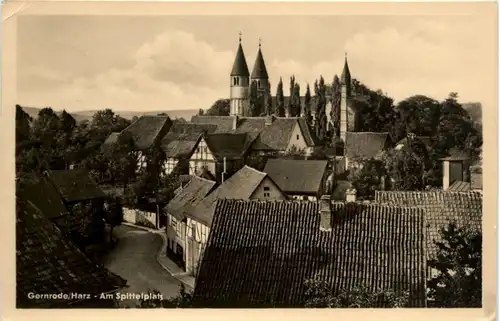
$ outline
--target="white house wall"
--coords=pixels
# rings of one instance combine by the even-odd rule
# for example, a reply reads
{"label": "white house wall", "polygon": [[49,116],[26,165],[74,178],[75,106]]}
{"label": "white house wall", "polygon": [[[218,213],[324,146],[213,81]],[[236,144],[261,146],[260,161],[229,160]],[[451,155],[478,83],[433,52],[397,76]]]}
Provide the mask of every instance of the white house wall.
{"label": "white house wall", "polygon": [[291,136],[288,145],[287,150],[289,150],[295,146],[296,149],[301,150],[309,150],[307,144],[305,140],[299,124],[300,123],[296,122]]}
{"label": "white house wall", "polygon": [[216,174],[215,169],[215,159],[207,146],[206,141],[202,138],[199,142],[193,154],[190,158],[189,163],[189,175],[196,175],[196,172],[204,166],[214,175]]}
{"label": "white house wall", "polygon": [[127,208],[128,207],[123,207],[124,216],[123,218],[126,222],[139,225],[142,223],[148,224],[148,223],[152,225],[152,228],[158,228],[157,223],[157,213],[153,212],[143,211],[143,210]]}

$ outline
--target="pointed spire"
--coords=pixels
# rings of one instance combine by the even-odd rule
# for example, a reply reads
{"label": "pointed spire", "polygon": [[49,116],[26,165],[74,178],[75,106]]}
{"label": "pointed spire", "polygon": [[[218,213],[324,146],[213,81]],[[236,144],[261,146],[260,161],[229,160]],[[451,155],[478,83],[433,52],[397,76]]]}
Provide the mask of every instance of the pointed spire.
{"label": "pointed spire", "polygon": [[345,61],[343,69],[340,80],[341,85],[342,84],[350,84],[351,80],[351,76],[348,65],[347,58],[347,52],[345,52]]}
{"label": "pointed spire", "polygon": [[231,76],[240,76],[249,77],[249,73],[248,66],[246,60],[241,43],[241,38],[242,34],[240,30],[239,35],[239,44],[235,59],[231,73]]}
{"label": "pointed spire", "polygon": [[259,38],[259,48],[257,56],[255,62],[253,70],[251,76],[251,78],[260,79],[268,79],[268,75],[261,49],[261,38]]}

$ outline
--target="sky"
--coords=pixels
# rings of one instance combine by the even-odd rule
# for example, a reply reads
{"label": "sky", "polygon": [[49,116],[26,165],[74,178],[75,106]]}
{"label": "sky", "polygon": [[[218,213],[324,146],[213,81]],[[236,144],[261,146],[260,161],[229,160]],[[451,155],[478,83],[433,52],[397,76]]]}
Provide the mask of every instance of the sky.
{"label": "sky", "polygon": [[118,16],[41,16],[19,16],[17,31],[17,96],[19,104],[34,107],[50,106],[57,110],[77,111],[109,108],[122,111],[147,111],[209,108],[216,99],[229,97],[229,77],[238,44],[238,33],[242,31],[242,44],[251,73],[258,48],[258,38],[262,38],[262,50],[270,78],[273,94],[281,76],[287,96],[289,77],[294,74],[303,95],[308,82],[311,86],[322,75],[330,83],[336,73],[340,77],[346,52],[352,76],[374,90],[380,89],[397,101],[419,93],[442,101],[451,92],[458,92],[460,102],[477,101],[488,104],[484,100],[491,89],[480,79],[493,68],[496,57],[496,25],[482,15],[384,16],[349,15],[315,16]]}

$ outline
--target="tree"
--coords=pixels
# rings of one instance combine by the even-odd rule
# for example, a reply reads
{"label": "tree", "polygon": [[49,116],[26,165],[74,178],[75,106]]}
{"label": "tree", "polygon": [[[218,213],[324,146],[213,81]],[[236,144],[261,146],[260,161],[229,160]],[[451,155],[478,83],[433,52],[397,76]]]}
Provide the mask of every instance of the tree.
{"label": "tree", "polygon": [[408,291],[395,291],[391,289],[384,290],[380,289],[374,291],[363,285],[347,290],[341,291],[335,294],[330,284],[322,280],[315,279],[305,280],[306,294],[305,308],[310,308],[397,308],[407,307],[410,295]]}
{"label": "tree", "polygon": [[301,108],[300,86],[298,83],[295,83],[293,90],[293,94],[291,95],[290,100],[292,107],[292,111],[291,116],[294,117],[298,117],[300,116]]}
{"label": "tree", "polygon": [[310,127],[312,124],[311,105],[311,95],[309,83],[308,82],[306,89],[306,91],[304,99],[304,113],[306,120],[307,123]]}
{"label": "tree", "polygon": [[341,92],[341,86],[339,78],[337,75],[335,75],[331,87],[331,99],[332,107],[330,115],[334,130],[335,131],[331,134],[336,137],[339,136],[340,122],[340,114]]}
{"label": "tree", "polygon": [[138,120],[140,118],[137,116],[133,116],[131,120],[132,123]]}
{"label": "tree", "polygon": [[266,90],[264,99],[264,114],[267,115],[271,115],[275,114],[275,112],[273,108],[273,105],[271,91],[271,85],[269,81]]}
{"label": "tree", "polygon": [[382,180],[385,179],[386,174],[385,165],[382,161],[373,159],[363,160],[363,166],[355,169],[350,172],[348,180],[352,183],[353,187],[357,190],[357,195],[361,197],[369,198],[373,198],[376,190],[381,190]]}
{"label": "tree", "polygon": [[284,95],[283,90],[283,83],[281,77],[277,87],[276,97],[276,101],[277,107],[276,106],[278,117],[285,117]]}
{"label": "tree", "polygon": [[60,117],[61,125],[62,130],[66,133],[69,134],[71,134],[76,126],[76,121],[73,117],[73,116],[68,113],[64,110],[63,110]]}
{"label": "tree", "polygon": [[110,172],[110,176],[123,185],[124,191],[129,183],[134,180],[136,175],[137,159],[134,153],[135,147],[134,141],[132,137],[129,133],[125,132],[119,135],[116,143],[112,145],[109,155],[109,160],[108,167]]}
{"label": "tree", "polygon": [[439,249],[436,258],[428,261],[428,266],[437,271],[437,275],[428,281],[429,297],[434,307],[453,308],[480,308],[482,304],[482,234],[478,231],[473,230],[467,227],[458,228],[454,222],[450,222],[448,225],[440,229],[440,234],[443,240],[435,243]]}
{"label": "tree", "polygon": [[230,99],[218,99],[218,100],[214,102],[212,106],[204,113],[204,115],[209,116],[229,116],[230,112]]}
{"label": "tree", "polygon": [[[254,117],[260,115],[260,106],[259,95],[258,90],[257,83],[254,79],[251,83],[249,91],[249,116]],[[246,112],[244,115],[246,116]]]}
{"label": "tree", "polygon": [[30,137],[31,133],[31,129],[30,125],[32,121],[32,118],[24,111],[20,105],[16,105],[16,143],[18,144],[22,142],[27,141]]}
{"label": "tree", "polygon": [[204,110],[200,108],[197,114],[199,116],[203,116],[204,114]]}
{"label": "tree", "polygon": [[148,291],[154,299],[149,299],[147,300],[141,299],[137,307],[138,308],[189,308],[193,307],[193,296],[192,292],[186,291],[185,285],[181,282],[178,296],[166,299],[162,299],[159,291],[155,289],[151,289]]}
{"label": "tree", "polygon": [[295,108],[294,103],[292,98],[294,94],[295,82],[295,77],[291,75],[290,80],[289,99],[287,107],[286,105],[287,111],[287,115],[293,117],[294,115]]}
{"label": "tree", "polygon": [[396,190],[421,190],[425,189],[426,183],[425,172],[430,167],[428,155],[427,154],[425,145],[418,140],[414,139],[410,136],[408,139],[408,143],[400,150],[394,150],[390,152],[386,160],[387,171],[394,182],[392,187]]}
{"label": "tree", "polygon": [[315,90],[316,112],[316,122],[314,126],[316,134],[317,140],[323,141],[326,137],[326,125],[327,125],[325,112],[326,108],[326,88],[323,77],[321,75],[319,81],[315,81]]}

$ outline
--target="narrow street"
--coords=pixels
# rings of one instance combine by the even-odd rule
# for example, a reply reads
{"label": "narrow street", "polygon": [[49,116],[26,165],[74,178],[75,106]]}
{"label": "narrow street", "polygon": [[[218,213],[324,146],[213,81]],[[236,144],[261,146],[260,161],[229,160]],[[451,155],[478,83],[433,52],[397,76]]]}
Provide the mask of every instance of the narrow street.
{"label": "narrow street", "polygon": [[[161,267],[156,260],[156,256],[162,245],[162,238],[158,235],[141,229],[137,229],[132,227],[122,225],[115,228],[113,232],[114,236],[118,241],[115,248],[109,253],[104,265],[112,272],[126,279],[129,287],[121,291],[121,293],[147,293],[149,289],[155,289],[161,292],[164,298],[168,298],[177,295],[179,290],[180,282]],[[122,302],[123,306],[135,307],[135,302],[132,301]]]}

